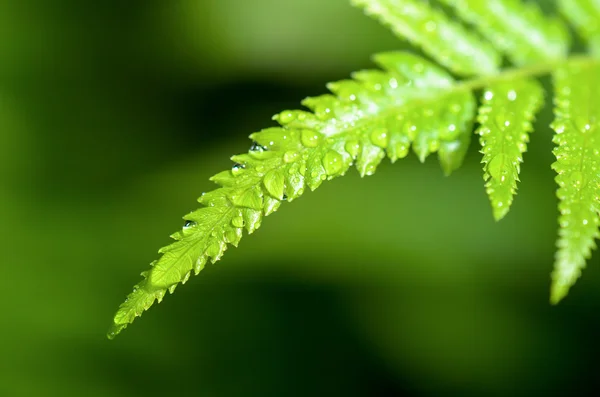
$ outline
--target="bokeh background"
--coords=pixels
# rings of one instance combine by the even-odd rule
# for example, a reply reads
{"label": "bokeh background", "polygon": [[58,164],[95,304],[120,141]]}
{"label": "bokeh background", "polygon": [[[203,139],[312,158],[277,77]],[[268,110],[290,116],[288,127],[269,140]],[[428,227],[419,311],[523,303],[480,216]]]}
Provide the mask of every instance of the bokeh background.
{"label": "bokeh background", "polygon": [[475,139],[463,168],[446,179],[433,156],[422,166],[412,157],[392,166],[386,161],[375,175],[361,180],[356,172],[327,184],[266,219],[261,230],[227,253],[224,259],[167,297],[112,342],[105,335],[115,310],[172,232],[183,226],[181,216],[198,206],[194,199],[211,187],[208,177],[231,166],[230,155],[247,151],[249,134],[271,125],[270,116],[287,108],[296,108],[303,97],[323,93],[325,82],[347,77],[351,71],[371,67],[371,53],[405,47],[388,32],[343,0],[107,0],[100,2],[70,0],[0,2],[0,234],[2,242],[0,320],[0,396],[439,396],[544,396],[593,395],[600,386],[599,334],[600,268],[595,258],[565,302],[554,308],[547,303],[556,232],[556,208],[549,106],[541,114],[522,173],[522,184],[512,212],[501,223],[494,223],[484,189]]}

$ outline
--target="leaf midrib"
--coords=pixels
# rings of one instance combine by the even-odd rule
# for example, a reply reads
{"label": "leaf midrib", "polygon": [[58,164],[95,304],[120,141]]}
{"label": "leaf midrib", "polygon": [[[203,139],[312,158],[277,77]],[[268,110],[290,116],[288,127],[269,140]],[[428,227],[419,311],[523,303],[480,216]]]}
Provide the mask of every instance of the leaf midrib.
{"label": "leaf midrib", "polygon": [[495,75],[488,75],[466,80],[461,80],[448,87],[440,87],[436,90],[435,95],[423,96],[416,96],[409,101],[398,105],[392,105],[388,106],[378,114],[366,117],[353,123],[349,126],[345,128],[340,128],[337,132],[327,135],[329,139],[340,135],[349,134],[356,130],[363,131],[376,120],[381,120],[398,115],[400,109],[409,109],[422,106],[427,103],[440,101],[451,95],[455,95],[459,93],[476,91],[484,89],[489,86],[502,82],[519,80],[529,78],[538,78],[551,73],[562,67],[580,64],[590,67],[596,64],[600,65],[600,59],[589,55],[574,55],[570,57],[548,61],[541,63],[533,64],[529,66],[507,69]]}

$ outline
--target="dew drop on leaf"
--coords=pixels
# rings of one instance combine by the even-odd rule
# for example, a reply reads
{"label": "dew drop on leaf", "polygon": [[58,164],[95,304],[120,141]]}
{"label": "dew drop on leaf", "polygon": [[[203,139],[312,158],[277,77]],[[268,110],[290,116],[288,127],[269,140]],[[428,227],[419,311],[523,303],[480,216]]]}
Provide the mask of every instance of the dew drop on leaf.
{"label": "dew drop on leaf", "polygon": [[261,145],[256,142],[253,142],[252,145],[249,150],[251,152],[258,152],[258,153],[262,152],[267,151],[267,148]]}
{"label": "dew drop on leaf", "polygon": [[457,126],[454,124],[449,124],[444,130],[444,128],[440,131],[439,135],[441,139],[449,141],[455,139],[459,131],[458,130]]}
{"label": "dew drop on leaf", "polygon": [[187,220],[184,225],[184,229],[188,229],[196,226],[197,224],[197,223],[193,221]]}
{"label": "dew drop on leaf", "polygon": [[331,175],[335,175],[339,173],[343,168],[343,159],[342,155],[337,152],[333,150],[329,150],[326,154],[323,159],[323,165],[327,174],[331,176]]}
{"label": "dew drop on leaf", "polygon": [[400,159],[407,157],[408,154],[410,149],[409,145],[399,142],[401,143],[396,143],[395,148],[395,152],[396,156]]}
{"label": "dew drop on leaf", "polygon": [[353,158],[355,158],[358,156],[360,148],[360,143],[356,140],[349,140],[345,145],[345,149],[348,154]]}
{"label": "dew drop on leaf", "polygon": [[374,130],[371,134],[371,141],[373,144],[382,148],[386,148],[388,144],[389,140],[388,130],[385,128],[379,128]]}
{"label": "dew drop on leaf", "polygon": [[232,166],[232,173],[235,175],[240,174],[245,168],[244,164],[236,163]]}
{"label": "dew drop on leaf", "polygon": [[508,174],[508,170],[507,168],[510,164],[509,160],[505,154],[498,154],[492,159],[488,165],[487,170],[491,177],[499,181],[504,181],[506,174]]}
{"label": "dew drop on leaf", "polygon": [[429,152],[432,153],[436,152],[439,150],[440,146],[441,145],[439,140],[438,139],[434,139],[429,142],[427,147],[428,147]]}
{"label": "dew drop on leaf", "polygon": [[462,106],[460,104],[456,103],[455,103],[451,105],[450,109],[452,113],[457,114],[461,112],[462,110]]}
{"label": "dew drop on leaf", "polygon": [[584,178],[582,173],[578,171],[574,172],[573,172],[569,179],[570,182],[572,186],[578,189],[582,187]]}
{"label": "dew drop on leaf", "polygon": [[299,153],[294,151],[289,151],[285,153],[283,158],[285,163],[292,163],[298,160],[299,156]]}
{"label": "dew drop on leaf", "polygon": [[280,113],[277,117],[279,121],[283,124],[287,124],[295,120],[295,116],[293,112],[289,111],[285,111],[285,112]]}
{"label": "dew drop on leaf", "polygon": [[421,63],[415,63],[412,67],[413,71],[418,74],[422,74],[423,73],[425,69],[425,65],[424,65]]}
{"label": "dew drop on leaf", "polygon": [[304,146],[308,148],[313,148],[318,146],[321,138],[320,133],[310,130],[306,129],[301,132],[301,141],[303,145]]}
{"label": "dew drop on leaf", "polygon": [[240,228],[244,227],[244,221],[242,216],[234,216],[232,220],[232,225],[235,227]]}

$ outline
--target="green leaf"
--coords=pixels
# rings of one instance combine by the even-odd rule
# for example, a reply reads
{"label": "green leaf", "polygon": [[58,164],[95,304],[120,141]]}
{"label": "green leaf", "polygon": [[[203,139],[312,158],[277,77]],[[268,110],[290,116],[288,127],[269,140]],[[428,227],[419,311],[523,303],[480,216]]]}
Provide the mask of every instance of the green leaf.
{"label": "green leaf", "polygon": [[600,0],[557,0],[560,11],[569,21],[577,31],[586,41],[592,53],[600,56]]}
{"label": "green leaf", "polygon": [[[422,162],[436,151],[444,173],[448,174],[460,167],[470,144],[477,105],[472,92],[484,90],[478,118],[486,184],[496,220],[505,216],[512,203],[534,118],[543,103],[543,91],[535,78],[553,72],[555,81],[555,148],[560,218],[560,226],[551,297],[554,304],[562,299],[579,276],[599,236],[600,214],[600,63],[595,57],[585,55],[566,58],[569,40],[565,27],[555,19],[545,17],[536,5],[515,0],[440,0],[468,24],[475,26],[479,33],[473,33],[425,0],[352,0],[359,6],[455,74],[479,76],[457,81],[444,69],[418,56],[402,52],[388,52],[374,57],[381,69],[355,72],[352,79],[329,83],[330,94],[305,99],[302,103],[308,110],[287,110],[273,117],[280,125],[252,134],[253,143],[248,153],[232,156],[233,167],[210,178],[220,187],[199,197],[201,208],[185,216],[185,226],[171,237],[176,241],[159,251],[160,255],[116,313],[109,336],[113,337],[165,295],[202,270],[207,263],[219,261],[229,245],[238,246],[244,231],[251,234],[261,226],[263,217],[276,211],[285,200],[292,202],[308,189],[315,190],[325,181],[344,175],[354,165],[362,177],[373,174],[386,156],[393,162],[408,155],[411,148]],[[559,1],[559,6],[594,51],[599,51],[600,0]],[[520,68],[501,72],[502,52]]]}
{"label": "green leaf", "polygon": [[362,176],[373,174],[386,154],[394,161],[406,155],[412,142],[421,160],[440,149],[443,171],[449,173],[460,166],[470,139],[475,110],[475,101],[471,92],[456,85],[447,72],[417,56],[406,53],[395,52],[376,55],[375,60],[384,70],[361,71],[355,74],[355,79],[333,83],[328,86],[334,94],[307,99],[303,102],[312,112],[296,110],[282,112],[274,118],[282,125],[250,135],[254,143],[248,153],[231,157],[235,164],[232,170],[219,173],[210,179],[221,187],[202,196],[199,200],[205,207],[186,215],[186,227],[172,236],[176,242],[160,250],[162,255],[144,275],[144,279],[118,309],[109,337],[113,337],[156,301],[161,301],[167,290],[173,292],[177,284],[187,281],[192,271],[198,273],[209,260],[213,263],[220,259],[229,244],[238,245],[244,227],[251,234],[261,225],[262,217],[276,211],[284,197],[291,201],[299,197],[307,186],[314,191],[324,181],[345,174],[353,163]]}
{"label": "green leaf", "polygon": [[[462,19],[475,27],[494,47],[508,56],[512,62],[518,65],[524,65],[546,60],[551,60],[566,57],[569,47],[569,32],[562,22],[555,18],[545,17],[536,3],[527,3],[517,0],[440,0],[444,3],[452,7]],[[565,0],[571,2],[575,0]]]}
{"label": "green leaf", "polygon": [[479,111],[478,121],[481,125],[477,132],[481,136],[480,141],[482,148],[484,168],[484,178],[486,182],[486,191],[490,199],[496,220],[502,219],[510,209],[516,189],[520,168],[529,138],[529,133],[533,128],[531,123],[543,103],[544,94],[540,85],[536,81],[525,79],[520,81],[513,81],[493,85],[485,91]]}
{"label": "green leaf", "polygon": [[552,126],[556,132],[554,141],[557,146],[554,151],[557,161],[552,165],[557,174],[556,181],[559,187],[557,194],[560,202],[558,250],[552,278],[551,302],[556,303],[566,296],[569,289],[579,277],[591,252],[596,246],[594,240],[600,236],[598,229],[600,222],[600,97],[597,92],[600,85],[600,68],[599,64],[582,63],[563,68],[555,73],[556,106],[555,110],[556,118]]}
{"label": "green leaf", "polygon": [[364,8],[366,14],[378,19],[382,23],[390,28],[398,36],[423,49],[425,53],[455,73],[462,75],[493,74],[498,71],[501,64],[501,56],[494,50],[492,46],[456,22],[450,19],[443,11],[436,9],[426,2],[418,0],[351,0],[354,5]]}

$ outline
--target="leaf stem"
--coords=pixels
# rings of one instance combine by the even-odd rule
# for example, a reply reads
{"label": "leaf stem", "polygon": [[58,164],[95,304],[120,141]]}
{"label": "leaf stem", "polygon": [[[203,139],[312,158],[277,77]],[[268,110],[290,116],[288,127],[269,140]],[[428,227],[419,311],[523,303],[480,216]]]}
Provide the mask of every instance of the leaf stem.
{"label": "leaf stem", "polygon": [[534,64],[530,66],[507,69],[495,75],[482,76],[474,79],[466,80],[461,81],[452,88],[452,90],[459,90],[472,91],[479,90],[498,82],[511,81],[531,77],[540,77],[551,73],[562,66],[579,63],[592,65],[600,63],[600,59],[589,55],[575,55],[570,57],[561,59],[547,61],[543,63]]}

